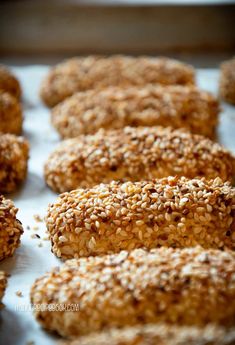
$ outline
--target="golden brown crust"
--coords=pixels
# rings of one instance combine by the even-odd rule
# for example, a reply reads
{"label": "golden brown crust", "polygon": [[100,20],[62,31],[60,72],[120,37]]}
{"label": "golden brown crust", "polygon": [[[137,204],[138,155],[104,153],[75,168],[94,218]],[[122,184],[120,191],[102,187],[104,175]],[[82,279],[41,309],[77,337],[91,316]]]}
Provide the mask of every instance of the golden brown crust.
{"label": "golden brown crust", "polygon": [[5,272],[1,271],[0,272],[0,310],[3,306],[2,301],[5,291],[7,284],[7,276]]}
{"label": "golden brown crust", "polygon": [[60,343],[64,345],[235,345],[235,328],[228,330],[222,327],[211,325],[201,328],[198,327],[176,326],[164,324],[148,324],[146,325],[140,325],[131,327],[127,327],[123,329],[113,329],[81,337],[74,340]]}
{"label": "golden brown crust", "polygon": [[224,181],[228,180],[232,181],[235,171],[235,160],[233,155],[216,143],[201,136],[169,128],[157,127],[125,127],[124,129],[112,130],[107,131],[101,130],[94,135],[82,136],[62,142],[50,156],[45,165],[45,178],[47,183],[54,191],[61,192],[69,191],[81,187],[90,187],[100,183],[107,183],[113,180],[129,180],[133,181],[146,180],[173,175],[185,176],[191,178],[204,176],[208,179],[219,177]]}
{"label": "golden brown crust", "polygon": [[22,125],[23,119],[21,106],[20,104],[15,97],[10,94],[6,92],[1,92],[0,90],[0,132],[3,133],[9,133],[18,135],[21,134],[22,130]]}
{"label": "golden brown crust", "polygon": [[45,104],[51,107],[62,101],[76,92],[97,88],[103,88],[109,86],[118,86],[125,87],[133,85],[144,85],[150,83],[168,85],[173,84],[186,85],[194,83],[194,71],[193,67],[175,60],[166,58],[140,57],[134,57],[113,55],[109,57],[93,56],[75,58],[67,60],[59,64],[52,68],[43,82],[41,88],[41,97]]}
{"label": "golden brown crust", "polygon": [[12,134],[0,134],[0,188],[0,193],[9,193],[15,191],[24,180],[25,180],[27,172],[27,164],[29,156],[29,144],[27,140],[22,137],[18,137]]}
{"label": "golden brown crust", "polygon": [[210,93],[200,90],[193,86],[181,86],[177,85],[165,86],[148,85],[140,87],[132,87],[125,89],[118,87],[110,87],[100,91],[96,89],[78,93],[75,94],[59,104],[52,110],[52,122],[55,127],[63,138],[71,138],[83,134],[92,134],[96,132],[101,128],[110,129],[122,128],[126,126],[153,126],[160,125],[165,127],[170,126],[174,128],[185,128],[194,133],[203,135],[212,138],[215,136],[215,131],[218,120],[219,106],[218,102]]}
{"label": "golden brown crust", "polygon": [[143,247],[149,249],[161,246],[185,248],[200,245],[206,248],[226,248],[235,249],[235,189],[227,183],[223,183],[219,178],[208,182],[204,180],[168,177],[160,180],[144,182],[126,183],[112,182],[108,185],[99,185],[91,189],[79,189],[69,193],[62,194],[55,203],[49,206],[46,222],[52,244],[52,250],[59,258],[68,259],[94,255],[101,255]]}
{"label": "golden brown crust", "polygon": [[[234,251],[204,250],[199,247],[183,249],[162,248],[147,252],[141,249],[137,249],[129,253],[125,251],[113,255],[69,260],[61,267],[55,269],[36,280],[31,290],[31,302],[36,305],[35,316],[42,326],[48,330],[58,332],[61,336],[72,337],[83,335],[102,330],[105,328],[133,326],[139,324],[166,322],[170,324],[203,326],[211,322],[229,327],[235,325],[235,255]],[[54,311],[49,310],[52,306],[56,307]],[[40,307],[45,307],[45,311]]]}
{"label": "golden brown crust", "polygon": [[220,95],[224,100],[225,101],[232,104],[235,104],[235,58],[230,60],[226,61],[221,64],[220,77]]}
{"label": "golden brown crust", "polygon": [[22,224],[16,217],[18,210],[14,205],[14,203],[10,200],[6,199],[2,196],[0,196],[0,261],[8,257],[12,256],[16,249],[20,244],[20,238],[23,232]]}
{"label": "golden brown crust", "polygon": [[21,95],[21,88],[18,80],[17,79],[6,66],[0,65],[0,91],[4,91],[9,93],[15,97],[15,98],[20,99]]}

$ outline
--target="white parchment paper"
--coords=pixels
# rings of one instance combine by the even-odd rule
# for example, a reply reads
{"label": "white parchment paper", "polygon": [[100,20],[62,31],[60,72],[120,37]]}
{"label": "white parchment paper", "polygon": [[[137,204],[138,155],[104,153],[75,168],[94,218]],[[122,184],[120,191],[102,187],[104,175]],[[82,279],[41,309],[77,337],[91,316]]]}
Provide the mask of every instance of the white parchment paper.
{"label": "white parchment paper", "polygon": [[[13,257],[0,263],[0,270],[4,270],[11,275],[9,281],[5,296],[3,300],[5,307],[1,312],[0,331],[0,345],[24,345],[32,341],[38,345],[51,345],[57,343],[59,338],[43,331],[34,319],[30,306],[29,295],[30,287],[36,278],[40,276],[53,267],[61,264],[50,251],[50,242],[41,239],[46,236],[44,223],[37,223],[33,216],[38,213],[41,217],[45,216],[48,203],[53,202],[57,196],[47,188],[43,179],[43,165],[49,154],[59,142],[59,138],[55,131],[50,124],[50,111],[42,105],[38,96],[39,86],[48,69],[48,66],[30,66],[28,67],[17,67],[13,68],[21,83],[24,94],[24,135],[30,142],[31,146],[28,177],[26,182],[16,194],[10,195],[19,209],[18,218],[22,221],[24,228],[21,245]],[[235,152],[235,107],[223,104],[219,129],[219,141],[225,146]],[[198,85],[202,88],[217,94],[218,82],[218,70],[197,70]],[[42,238],[31,238],[34,233],[38,234]],[[17,290],[23,293],[22,298],[16,295]],[[32,230],[26,230],[28,225]],[[40,229],[33,229],[36,225]]]}

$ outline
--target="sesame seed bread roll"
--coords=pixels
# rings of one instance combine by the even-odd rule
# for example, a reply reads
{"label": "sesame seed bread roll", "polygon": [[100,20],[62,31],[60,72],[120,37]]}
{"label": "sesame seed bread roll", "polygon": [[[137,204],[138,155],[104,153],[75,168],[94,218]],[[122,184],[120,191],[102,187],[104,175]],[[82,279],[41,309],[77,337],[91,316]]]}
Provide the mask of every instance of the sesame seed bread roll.
{"label": "sesame seed bread roll", "polygon": [[232,59],[227,61],[226,61],[221,64],[220,71],[220,75],[219,90],[221,98],[226,102],[230,103],[235,105],[235,58]]}
{"label": "sesame seed bread roll", "polygon": [[13,96],[18,99],[20,99],[21,95],[21,89],[19,81],[17,79],[6,66],[0,64],[0,91],[4,91],[9,93]]}
{"label": "sesame seed bread roll", "polygon": [[0,196],[0,261],[4,259],[13,255],[15,251],[20,245],[20,238],[23,232],[22,224],[16,217],[18,210],[14,205],[14,203],[10,200],[6,199],[2,196]]}
{"label": "sesame seed bread roll", "polygon": [[23,119],[21,106],[17,99],[9,93],[0,91],[0,132],[3,133],[9,133],[18,135],[21,134],[22,130],[22,125]]}
{"label": "sesame seed bread roll", "polygon": [[40,93],[42,99],[47,106],[52,107],[78,91],[84,91],[96,88],[100,89],[109,86],[116,86],[125,87],[134,85],[157,84],[169,85],[173,84],[186,85],[194,83],[194,67],[172,59],[164,58],[147,57],[143,56],[139,57],[134,57],[114,55],[109,57],[93,56],[74,58],[65,61],[53,67],[49,72],[42,84]]}
{"label": "sesame seed bread roll", "polygon": [[[218,250],[204,250],[199,247],[183,249],[162,248],[147,252],[141,249],[137,249],[131,252],[123,251],[118,254],[69,260],[61,267],[55,269],[36,280],[31,290],[31,302],[39,307],[35,309],[34,313],[37,320],[45,329],[56,332],[65,337],[74,337],[113,327],[121,328],[140,324],[166,322],[170,324],[203,326],[211,322],[228,327],[235,325],[235,253],[231,251],[225,252]],[[53,310],[39,308],[48,304],[58,308]]]}
{"label": "sesame seed bread roll", "polygon": [[178,326],[163,324],[148,324],[146,325],[141,325],[122,328],[124,329],[113,329],[84,336],[83,336],[71,341],[61,342],[61,345],[157,345],[223,345],[235,345],[235,328],[227,329],[212,324],[202,328],[190,326]]}
{"label": "sesame seed bread roll", "polygon": [[60,195],[54,204],[49,205],[46,222],[52,245],[52,252],[59,257],[67,259],[93,255],[101,255],[118,252],[124,249],[129,251],[135,248],[145,247],[149,249],[161,246],[174,247],[188,247],[200,245],[206,248],[229,248],[235,249],[235,189],[228,183],[223,183],[219,178],[210,181],[195,179],[189,180],[184,177],[179,178],[170,177],[150,182],[132,182],[122,183],[114,181],[107,185],[98,185],[91,189],[80,189]]}
{"label": "sesame seed bread roll", "polygon": [[185,128],[194,133],[203,135],[212,138],[215,136],[215,131],[218,121],[219,105],[214,96],[193,86],[181,86],[177,85],[165,86],[148,85],[140,87],[132,87],[125,89],[118,87],[112,87],[102,90],[91,90],[84,92],[77,93],[67,99],[56,106],[52,112],[52,123],[63,138],[71,138],[83,134],[92,134],[96,132],[101,128],[109,129],[116,128],[122,128],[126,126],[153,126],[160,125],[165,127],[170,126],[174,128]]}
{"label": "sesame seed bread roll", "polygon": [[7,284],[7,276],[5,272],[1,271],[0,272],[0,310],[3,306],[2,301],[5,291]]}
{"label": "sesame seed bread roll", "polygon": [[9,193],[15,191],[24,180],[25,180],[27,172],[27,164],[29,156],[29,144],[27,140],[22,137],[18,137],[12,134],[0,134],[0,188],[0,193]]}
{"label": "sesame seed bread roll", "polygon": [[185,176],[191,178],[204,176],[208,179],[212,179],[218,177],[225,181],[227,180],[232,181],[235,173],[235,159],[233,155],[218,144],[201,136],[169,128],[157,127],[125,127],[124,129],[112,130],[100,130],[94,135],[81,136],[77,138],[69,139],[61,143],[49,157],[45,165],[45,178],[47,183],[50,188],[57,192],[61,192],[70,191],[80,187],[84,188],[93,186],[100,183],[107,183],[113,180],[135,181],[146,180],[174,175]]}

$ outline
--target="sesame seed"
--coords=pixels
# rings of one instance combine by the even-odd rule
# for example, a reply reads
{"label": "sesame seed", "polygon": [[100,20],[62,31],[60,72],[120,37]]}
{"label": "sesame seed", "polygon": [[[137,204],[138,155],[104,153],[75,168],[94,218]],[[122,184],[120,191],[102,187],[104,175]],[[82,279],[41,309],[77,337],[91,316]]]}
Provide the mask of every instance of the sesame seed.
{"label": "sesame seed", "polygon": [[[4,173],[0,174],[0,193],[10,193],[16,191],[20,184],[25,180],[27,172],[27,164],[29,156],[29,144],[27,140],[22,137],[19,137],[12,134],[0,134],[0,151],[1,169]],[[2,122],[0,119],[0,125]]]}
{"label": "sesame seed", "polygon": [[[207,324],[223,325],[228,333],[229,326],[234,327],[234,318],[230,316],[235,313],[235,253],[229,250],[203,249],[199,246],[194,248],[176,249],[164,247],[148,251],[141,249],[136,249],[129,252],[123,251],[117,254],[68,260],[63,265],[52,270],[48,273],[36,280],[31,290],[31,303],[36,304],[48,303],[68,305],[75,304],[80,307],[72,312],[65,309],[61,311],[58,318],[58,311],[38,310],[34,313],[36,318],[44,328],[50,331],[55,331],[64,337],[71,338],[91,334],[95,330],[99,332],[106,331],[115,325],[119,334],[128,326],[144,327],[148,324],[167,325],[173,324],[177,326],[188,325],[198,326],[202,331]],[[190,332],[190,341],[185,344],[191,343],[192,332]],[[174,344],[176,339],[171,334]],[[107,344],[112,344],[109,337]],[[198,337],[194,340],[198,344]],[[69,323],[60,321],[69,320]]]}
{"label": "sesame seed", "polygon": [[[117,253],[124,249],[144,247],[150,249],[164,245],[183,248],[187,246],[193,247],[199,245],[205,248],[224,248],[235,249],[234,236],[235,228],[231,208],[235,203],[235,189],[227,182],[218,181],[202,179],[188,179],[184,177],[173,178],[169,177],[150,181],[122,183],[118,181],[114,181],[107,184],[101,184],[89,189],[79,189],[60,195],[56,202],[49,206],[46,220],[46,224],[52,244],[52,251],[57,255],[59,248],[59,255],[64,259],[79,257],[82,252],[84,256],[95,255],[104,255],[108,253]],[[100,192],[106,194],[101,203],[97,203]],[[85,246],[94,237],[96,241],[95,247],[91,245]],[[208,206],[213,202],[213,212],[208,213]],[[87,213],[87,209],[93,209],[92,213]],[[163,192],[170,191],[169,197]],[[82,207],[82,212],[74,212]],[[126,193],[127,187],[132,193]],[[67,217],[64,221],[65,208]],[[153,195],[149,190],[155,190]],[[200,198],[197,196],[201,190]],[[187,189],[187,197],[184,196]],[[226,201],[223,199],[226,193]]]}
{"label": "sesame seed", "polygon": [[[186,85],[190,85],[194,83],[194,69],[190,66],[184,63],[172,59],[164,58],[157,58],[135,57],[115,55],[108,57],[100,57],[94,56],[82,57],[70,59],[53,67],[44,80],[42,84],[40,93],[43,100],[50,107],[55,105],[76,92],[81,91],[83,92],[90,89],[105,89],[109,86],[117,86],[124,87],[135,85],[158,84],[169,85],[173,84]],[[117,99],[122,99],[122,93],[118,91],[112,96]],[[88,117],[91,126],[94,121],[92,116],[88,112]]]}
{"label": "sesame seed", "polygon": [[[49,157],[45,165],[45,179],[50,188],[57,192],[64,192],[79,188],[90,188],[100,183],[108,183],[114,180],[128,180],[137,181],[172,176],[200,177],[204,176],[208,179],[217,179],[218,186],[223,181],[232,181],[234,173],[234,156],[228,151],[218,144],[201,136],[175,129],[166,128],[160,127],[128,127],[110,130],[99,130],[95,135],[85,135],[63,141]],[[125,183],[121,192],[128,194],[136,193],[135,186]],[[171,188],[165,188],[163,196],[172,200]],[[146,141],[149,136],[155,136],[152,146],[147,145]],[[146,202],[147,198],[153,195],[148,186],[146,190],[147,195],[142,204]],[[181,199],[182,206],[187,203],[185,193],[182,192]],[[100,157],[109,157],[105,166],[100,163]],[[97,198],[104,201],[106,192],[102,191]],[[100,146],[100,152],[99,156],[90,153]],[[115,163],[116,168],[115,172],[110,173],[110,168]],[[133,135],[137,138],[134,146],[132,140]],[[197,151],[197,160],[193,157]],[[202,197],[199,190],[198,199]],[[169,181],[169,186],[174,182]]]}

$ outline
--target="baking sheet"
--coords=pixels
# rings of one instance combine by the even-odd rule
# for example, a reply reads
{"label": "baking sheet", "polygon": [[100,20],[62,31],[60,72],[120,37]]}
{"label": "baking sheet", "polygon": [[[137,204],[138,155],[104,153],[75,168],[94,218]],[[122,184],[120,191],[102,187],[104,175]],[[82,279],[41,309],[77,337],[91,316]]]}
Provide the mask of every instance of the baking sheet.
{"label": "baking sheet", "polygon": [[[31,342],[36,345],[51,345],[57,343],[59,338],[43,331],[33,318],[29,300],[30,287],[36,278],[40,276],[53,267],[62,263],[51,253],[49,241],[42,239],[47,236],[44,223],[35,222],[34,215],[45,216],[47,205],[55,200],[56,195],[47,188],[43,179],[43,165],[49,154],[59,142],[59,137],[50,124],[49,110],[42,105],[38,96],[40,82],[48,70],[48,66],[30,66],[28,67],[17,67],[13,68],[22,85],[24,96],[24,135],[30,142],[31,146],[28,177],[25,184],[17,193],[10,195],[19,209],[18,217],[22,222],[25,230],[22,239],[22,244],[13,257],[6,260],[0,264],[0,270],[4,270],[11,275],[4,299],[5,308],[1,311],[0,332],[0,345],[24,345]],[[235,107],[222,104],[223,109],[218,132],[219,141],[235,153]],[[217,94],[218,80],[218,70],[212,69],[197,70],[197,83],[202,88]],[[41,238],[32,238],[32,234],[38,234]],[[22,292],[22,297],[16,295],[17,290]]]}

